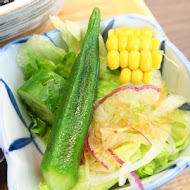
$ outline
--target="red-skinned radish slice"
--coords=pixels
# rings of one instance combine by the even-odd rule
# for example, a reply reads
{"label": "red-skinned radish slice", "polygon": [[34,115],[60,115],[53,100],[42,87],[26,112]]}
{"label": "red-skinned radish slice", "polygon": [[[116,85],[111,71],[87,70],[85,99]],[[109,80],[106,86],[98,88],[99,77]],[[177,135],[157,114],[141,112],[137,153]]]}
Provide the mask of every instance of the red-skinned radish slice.
{"label": "red-skinned radish slice", "polygon": [[152,145],[152,143],[150,141],[143,133],[136,129],[132,127],[130,127],[130,128],[140,134],[147,140],[150,145]]}
{"label": "red-skinned radish slice", "polygon": [[86,149],[90,152],[97,162],[98,162],[104,167],[107,169],[109,169],[109,167],[102,161],[97,158],[94,152],[91,148],[88,140],[88,136],[87,135],[86,144]]}
{"label": "red-skinned radish slice", "polygon": [[133,90],[137,92],[147,89],[151,89],[158,92],[161,92],[161,89],[156,87],[157,86],[149,85],[145,85],[140,87],[136,87],[131,85],[125,85],[120,87],[119,87],[114,90],[103,98],[96,103],[94,109],[97,109],[99,106],[100,105],[105,102],[108,98],[117,93],[121,91],[127,90],[128,89]]}
{"label": "red-skinned radish slice", "polygon": [[113,151],[109,149],[110,150],[108,150],[115,160],[121,165],[125,164],[124,163]]}
{"label": "red-skinned radish slice", "polygon": [[133,171],[134,172],[130,172],[130,173],[133,177],[134,178],[136,183],[138,186],[140,190],[144,190],[144,188],[137,174]]}

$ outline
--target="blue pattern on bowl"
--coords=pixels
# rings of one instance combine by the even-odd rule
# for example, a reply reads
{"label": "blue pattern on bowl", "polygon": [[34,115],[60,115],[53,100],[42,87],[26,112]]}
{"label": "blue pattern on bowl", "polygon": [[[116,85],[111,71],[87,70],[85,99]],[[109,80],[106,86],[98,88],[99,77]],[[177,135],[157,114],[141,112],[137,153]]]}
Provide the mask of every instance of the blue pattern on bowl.
{"label": "blue pattern on bowl", "polygon": [[[40,169],[40,165],[45,146],[38,137],[31,133],[31,127],[32,125],[31,120],[27,115],[24,107],[17,98],[16,90],[24,81],[22,77],[22,70],[17,66],[15,61],[17,52],[20,45],[28,40],[31,37],[24,37],[10,42],[2,48],[0,50],[0,113],[1,117],[0,122],[0,146],[5,154],[8,164],[8,185],[10,190],[26,190],[24,189],[33,190],[38,189],[38,184],[41,177]],[[163,59],[161,70],[168,86],[171,88],[171,91],[184,96],[187,97],[190,103],[190,94],[188,93],[188,89],[179,88],[173,81],[173,76],[171,72],[169,77],[166,75],[168,71],[168,65],[173,68],[174,72],[179,73],[179,79],[187,84],[190,84],[190,67],[189,62],[185,57],[172,43],[168,41],[161,27],[155,22],[143,16],[137,15],[123,15],[104,20],[101,23],[101,32],[105,42],[107,38],[109,28],[115,28],[123,26],[136,27],[149,27],[152,29],[155,36],[160,38],[162,42],[161,48],[170,59],[174,59],[180,69],[166,59]],[[143,180],[144,189],[150,190],[158,188],[168,182],[181,172],[182,170],[190,165],[190,146],[184,151],[182,152],[177,160],[171,163],[171,166],[166,170]],[[50,39],[55,45],[60,47],[60,34],[58,30],[52,30],[52,31],[42,34]],[[190,104],[188,103],[180,108],[182,109],[190,110]],[[87,22],[80,22],[81,25]],[[24,164],[25,168],[20,169]],[[12,122],[15,124],[13,129]],[[127,189],[131,189],[130,187],[124,188]]]}
{"label": "blue pattern on bowl", "polygon": [[108,37],[108,31],[113,28],[113,26],[115,21],[114,17],[108,24],[104,30],[102,34],[102,35],[104,42],[105,43]]}
{"label": "blue pattern on bowl", "polygon": [[28,129],[30,137],[24,138],[19,138],[13,141],[10,145],[8,151],[11,151],[20,149],[24,147],[30,143],[33,142],[39,152],[43,155],[42,151],[40,149],[34,139],[35,139],[35,137],[33,133],[31,132],[31,128],[33,125],[32,121],[31,124],[28,126],[25,121],[21,113],[14,96],[11,90],[7,84],[6,84],[4,80],[0,78],[0,82],[3,83],[7,91],[10,101],[16,112],[18,116],[26,128]]}

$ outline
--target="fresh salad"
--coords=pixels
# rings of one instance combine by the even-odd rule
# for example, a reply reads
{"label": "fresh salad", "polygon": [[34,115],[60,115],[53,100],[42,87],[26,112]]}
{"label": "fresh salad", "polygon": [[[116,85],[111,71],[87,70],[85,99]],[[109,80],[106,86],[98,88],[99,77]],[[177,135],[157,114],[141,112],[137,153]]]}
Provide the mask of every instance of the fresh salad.
{"label": "fresh salad", "polygon": [[108,39],[103,39],[99,32],[101,18],[99,9],[95,8],[87,25],[82,26],[70,21],[63,22],[56,16],[51,17],[51,21],[63,37],[58,48],[50,38],[36,34],[20,47],[17,57],[17,64],[23,68],[23,76],[26,81],[17,91],[20,98],[25,105],[33,123],[32,132],[39,136],[47,146],[41,166],[43,177],[39,185],[40,190],[102,190],[115,189],[129,184],[135,189],[144,189],[140,179],[151,176],[167,167],[168,163],[176,159],[180,152],[186,148],[189,142],[189,127],[190,120],[189,113],[178,109],[188,100],[178,95],[168,93],[168,89],[159,70],[162,61],[163,53],[160,49],[160,40],[154,37],[151,30],[147,28],[142,29],[126,27],[108,30]]}

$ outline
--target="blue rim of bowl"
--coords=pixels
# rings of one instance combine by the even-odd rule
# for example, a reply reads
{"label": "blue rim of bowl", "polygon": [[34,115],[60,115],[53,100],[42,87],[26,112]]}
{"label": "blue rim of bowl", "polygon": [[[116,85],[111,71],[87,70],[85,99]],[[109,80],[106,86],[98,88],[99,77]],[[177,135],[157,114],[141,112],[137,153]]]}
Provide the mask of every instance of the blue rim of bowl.
{"label": "blue rim of bowl", "polygon": [[[113,23],[109,25],[113,28],[114,22],[113,20],[117,19],[120,17],[126,17],[130,19],[138,19],[143,21],[144,22],[148,22],[154,28],[158,31],[160,35],[163,39],[168,45],[176,55],[178,59],[180,59],[187,70],[190,77],[190,63],[188,60],[180,50],[178,50],[178,48],[168,40],[164,32],[159,24],[154,22],[153,20],[145,16],[143,16],[135,14],[130,14],[128,15],[120,15],[116,16],[106,19],[102,20],[101,23],[108,22],[108,26],[111,21]],[[173,167],[169,168],[174,170],[170,173],[170,175],[166,180],[162,180],[161,182],[157,180],[157,182],[156,183],[148,184],[145,186],[149,189],[154,189],[158,188],[162,186],[170,181],[184,170],[185,168],[190,166],[190,160],[186,161],[185,159],[182,164],[179,167],[177,161],[172,165]],[[32,36],[27,36],[25,37],[19,38],[15,40],[11,41],[5,45],[1,48],[0,49],[0,57],[2,53],[12,46],[17,44],[21,44],[27,41]],[[41,34],[39,35],[43,35],[47,37],[52,41],[51,36],[52,35],[59,32],[59,30],[55,29]],[[85,23],[88,21],[82,21],[78,23]],[[163,175],[166,175],[164,172]]]}

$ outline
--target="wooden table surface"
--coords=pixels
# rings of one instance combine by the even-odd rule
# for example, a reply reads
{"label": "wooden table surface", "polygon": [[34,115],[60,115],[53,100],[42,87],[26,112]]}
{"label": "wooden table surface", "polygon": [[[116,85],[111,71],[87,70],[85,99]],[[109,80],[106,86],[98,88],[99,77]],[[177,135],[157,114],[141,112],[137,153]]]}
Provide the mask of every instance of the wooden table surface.
{"label": "wooden table surface", "polygon": [[[146,4],[147,4],[151,11],[151,12],[145,7],[139,7],[140,1],[142,0],[132,0],[134,1],[124,0],[93,0],[91,1],[86,1],[85,7],[83,6],[77,8],[77,6],[73,5],[72,10],[75,15],[75,17],[67,12],[68,9],[61,11],[60,15],[63,19],[68,19],[75,20],[76,17],[79,20],[83,19],[80,12],[84,11],[83,14],[88,16],[90,14],[90,10],[88,9],[88,5],[93,4],[91,3],[98,2],[95,6],[101,7],[104,11],[105,18],[114,15],[129,13],[133,13],[137,12],[143,14],[145,11],[150,17],[152,12],[154,16],[159,23],[163,28],[169,39],[184,53],[186,57],[190,60],[190,0],[161,0],[157,1],[153,0],[145,0]],[[160,189],[161,190],[190,190],[189,180],[190,178],[190,168],[186,168],[184,172]],[[7,182],[6,174],[7,168],[5,159],[0,165],[0,190],[7,190]],[[131,6],[131,2],[134,4],[136,3],[138,7],[138,11],[132,8],[126,11],[125,7],[127,2],[129,7]],[[117,6],[116,2],[121,1],[121,3],[125,3],[125,6],[122,5],[113,7],[113,2]],[[52,27],[51,25],[45,30],[51,29]],[[65,6],[69,6],[67,1]],[[2,154],[0,152],[0,159]],[[112,3],[106,3],[110,1]],[[65,18],[65,14],[67,17]],[[72,1],[74,0],[67,0]]]}

